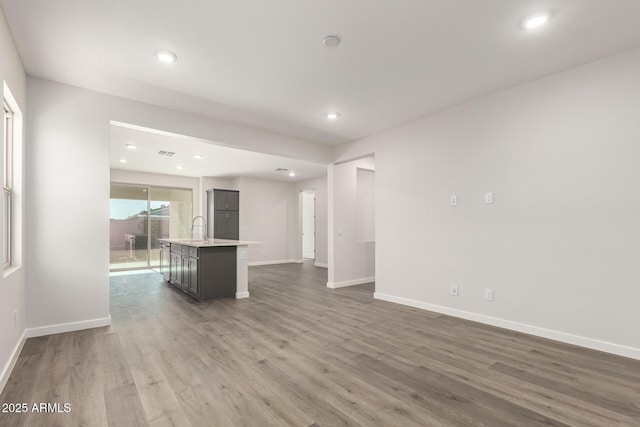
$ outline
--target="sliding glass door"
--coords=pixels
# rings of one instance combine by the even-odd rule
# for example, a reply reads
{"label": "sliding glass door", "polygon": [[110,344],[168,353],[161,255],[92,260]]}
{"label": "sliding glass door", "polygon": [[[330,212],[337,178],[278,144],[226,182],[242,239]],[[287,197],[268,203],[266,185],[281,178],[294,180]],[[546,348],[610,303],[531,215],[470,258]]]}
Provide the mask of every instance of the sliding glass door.
{"label": "sliding glass door", "polygon": [[148,267],[149,263],[147,239],[148,210],[149,206],[148,193],[148,187],[115,184],[111,184],[110,215],[110,269]]}
{"label": "sliding glass door", "polygon": [[192,193],[191,189],[184,189],[111,183],[110,212],[110,270],[149,268],[159,267],[159,245],[158,240],[162,238],[188,238],[190,234],[190,219],[192,215]]}
{"label": "sliding glass door", "polygon": [[149,252],[151,267],[155,267],[159,266],[160,258],[159,239],[164,238],[189,238],[192,213],[192,191],[182,189],[159,187],[150,187],[149,194],[149,198],[151,206],[149,219],[150,241]]}

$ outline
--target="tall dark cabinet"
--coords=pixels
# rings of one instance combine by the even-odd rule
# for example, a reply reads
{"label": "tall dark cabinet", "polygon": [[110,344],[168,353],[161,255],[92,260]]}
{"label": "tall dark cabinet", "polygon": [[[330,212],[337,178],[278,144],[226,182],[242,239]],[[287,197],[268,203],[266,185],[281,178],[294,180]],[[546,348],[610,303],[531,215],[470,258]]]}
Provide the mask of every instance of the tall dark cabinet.
{"label": "tall dark cabinet", "polygon": [[218,238],[223,239],[239,240],[239,191],[214,189],[207,191],[207,211],[208,235]]}

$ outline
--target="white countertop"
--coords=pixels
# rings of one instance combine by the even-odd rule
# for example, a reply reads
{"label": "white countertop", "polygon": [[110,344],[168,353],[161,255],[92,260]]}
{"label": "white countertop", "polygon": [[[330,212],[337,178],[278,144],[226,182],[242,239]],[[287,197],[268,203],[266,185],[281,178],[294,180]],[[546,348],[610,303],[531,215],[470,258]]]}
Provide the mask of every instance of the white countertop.
{"label": "white countertop", "polygon": [[244,246],[261,244],[261,242],[251,241],[230,240],[224,239],[211,238],[209,239],[200,240],[182,239],[159,239],[159,241],[188,246],[197,247],[208,247],[231,246]]}

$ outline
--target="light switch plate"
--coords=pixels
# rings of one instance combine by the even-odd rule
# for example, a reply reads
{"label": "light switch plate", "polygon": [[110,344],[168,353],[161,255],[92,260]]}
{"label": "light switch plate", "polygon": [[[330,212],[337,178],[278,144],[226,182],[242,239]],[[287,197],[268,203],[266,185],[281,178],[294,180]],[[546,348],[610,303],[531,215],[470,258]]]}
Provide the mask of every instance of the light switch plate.
{"label": "light switch plate", "polygon": [[494,196],[493,192],[489,192],[485,193],[485,203],[488,204],[493,204],[494,202]]}
{"label": "light switch plate", "polygon": [[485,289],[484,292],[484,297],[485,301],[490,302],[492,302],[494,298],[494,293],[492,289]]}
{"label": "light switch plate", "polygon": [[457,195],[451,195],[450,198],[450,206],[457,206],[458,204],[458,200]]}

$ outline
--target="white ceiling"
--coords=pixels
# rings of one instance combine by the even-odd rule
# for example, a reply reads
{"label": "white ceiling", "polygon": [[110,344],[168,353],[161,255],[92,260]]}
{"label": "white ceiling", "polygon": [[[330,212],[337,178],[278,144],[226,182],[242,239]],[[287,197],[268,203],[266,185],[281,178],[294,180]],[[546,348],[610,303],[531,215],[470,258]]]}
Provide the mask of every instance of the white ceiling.
{"label": "white ceiling", "polygon": [[[231,178],[241,176],[295,182],[326,175],[326,165],[272,155],[237,149],[190,137],[183,136],[117,123],[111,125],[111,154],[110,163],[112,168],[117,169],[163,174],[197,177],[210,177]],[[277,172],[278,167],[295,172],[295,176],[291,177],[285,172]],[[157,155],[160,150],[176,153],[171,157]],[[136,145],[136,150],[127,149],[126,144]],[[195,154],[203,155],[201,159],[194,159]],[[127,163],[121,163],[120,159],[126,159]],[[184,167],[179,171],[178,166]]]}
{"label": "white ceiling", "polygon": [[[313,0],[193,0],[171,1],[147,0],[0,0],[28,74],[188,112],[217,118],[324,144],[334,145],[369,135],[460,103],[640,45],[640,0]],[[523,31],[519,24],[524,16],[545,9],[556,10],[550,25],[533,32]],[[153,51],[164,48],[177,52],[178,61],[170,65],[159,64]],[[342,37],[342,45],[333,49],[323,47],[321,40],[330,33]],[[331,123],[323,116],[334,109],[341,113],[340,119]]]}

